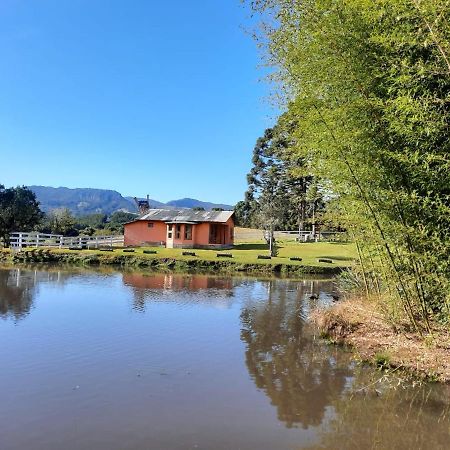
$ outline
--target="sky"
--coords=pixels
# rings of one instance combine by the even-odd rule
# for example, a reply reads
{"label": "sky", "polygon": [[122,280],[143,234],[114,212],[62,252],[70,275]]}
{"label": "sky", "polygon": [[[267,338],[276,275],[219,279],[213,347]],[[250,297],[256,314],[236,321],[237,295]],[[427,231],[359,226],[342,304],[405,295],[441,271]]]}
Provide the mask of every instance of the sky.
{"label": "sky", "polygon": [[104,188],[116,190],[125,195],[153,198],[162,201],[188,197],[209,201],[232,204],[242,199],[246,186],[246,173],[250,170],[252,152],[256,139],[273,123],[276,113],[267,99],[270,87],[264,80],[260,51],[247,31],[252,27],[249,11],[239,0],[174,0],[167,2],[148,0],[0,0],[0,153],[3,166],[0,171],[0,183],[6,186],[33,185]]}

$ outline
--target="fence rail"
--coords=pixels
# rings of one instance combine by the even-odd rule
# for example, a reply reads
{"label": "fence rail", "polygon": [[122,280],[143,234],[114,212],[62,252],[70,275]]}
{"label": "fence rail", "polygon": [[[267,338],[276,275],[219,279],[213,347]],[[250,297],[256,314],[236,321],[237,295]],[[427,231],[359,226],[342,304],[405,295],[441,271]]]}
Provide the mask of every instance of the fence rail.
{"label": "fence rail", "polygon": [[[346,232],[325,231],[313,233],[310,231],[291,231],[285,230],[283,231],[275,231],[274,234],[275,239],[295,240],[301,242],[316,241],[328,241],[341,240],[346,237]],[[265,230],[244,230],[240,229],[235,231],[235,241],[248,241],[264,239]]]}
{"label": "fence rail", "polygon": [[25,247],[43,247],[66,248],[72,247],[89,248],[97,248],[107,246],[123,246],[124,242],[124,236],[85,236],[69,237],[61,235],[49,234],[34,232],[16,232],[10,234],[10,247],[13,249],[19,250]]}

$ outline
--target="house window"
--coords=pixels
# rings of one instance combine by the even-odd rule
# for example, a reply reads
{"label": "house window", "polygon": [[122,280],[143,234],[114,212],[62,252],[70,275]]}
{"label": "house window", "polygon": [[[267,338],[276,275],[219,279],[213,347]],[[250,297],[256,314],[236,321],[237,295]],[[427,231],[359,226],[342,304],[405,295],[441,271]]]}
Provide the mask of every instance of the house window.
{"label": "house window", "polygon": [[180,239],[181,237],[181,225],[176,225],[176,239]]}
{"label": "house window", "polygon": [[148,228],[153,228],[154,226],[155,225],[151,222],[148,223]]}
{"label": "house window", "polygon": [[185,240],[192,240],[192,225],[188,224],[186,224],[185,227]]}
{"label": "house window", "polygon": [[168,239],[172,239],[172,232],[173,226],[174,225],[170,224],[168,226],[168,232],[167,237]]}

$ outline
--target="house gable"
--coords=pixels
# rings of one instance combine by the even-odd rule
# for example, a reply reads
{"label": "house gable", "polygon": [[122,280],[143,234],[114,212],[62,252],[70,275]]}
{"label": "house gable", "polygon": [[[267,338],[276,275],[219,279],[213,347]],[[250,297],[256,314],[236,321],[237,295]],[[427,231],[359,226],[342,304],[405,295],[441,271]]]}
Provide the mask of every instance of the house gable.
{"label": "house gable", "polygon": [[169,245],[175,247],[189,247],[216,248],[233,245],[234,217],[234,211],[204,211],[182,210],[158,210],[151,210],[138,219],[125,225],[125,245],[131,246],[150,245]]}

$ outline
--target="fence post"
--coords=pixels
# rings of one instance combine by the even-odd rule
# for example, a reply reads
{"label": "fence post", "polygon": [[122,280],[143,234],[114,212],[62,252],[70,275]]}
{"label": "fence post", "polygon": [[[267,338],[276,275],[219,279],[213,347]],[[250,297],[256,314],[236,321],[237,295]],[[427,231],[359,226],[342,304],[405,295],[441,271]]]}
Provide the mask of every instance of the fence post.
{"label": "fence post", "polygon": [[36,235],[36,245],[34,246],[39,247],[39,238],[40,236],[38,232]]}

